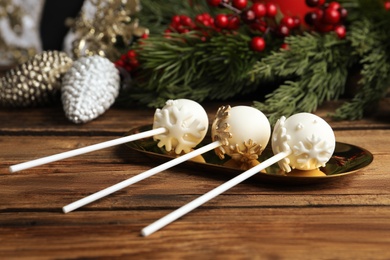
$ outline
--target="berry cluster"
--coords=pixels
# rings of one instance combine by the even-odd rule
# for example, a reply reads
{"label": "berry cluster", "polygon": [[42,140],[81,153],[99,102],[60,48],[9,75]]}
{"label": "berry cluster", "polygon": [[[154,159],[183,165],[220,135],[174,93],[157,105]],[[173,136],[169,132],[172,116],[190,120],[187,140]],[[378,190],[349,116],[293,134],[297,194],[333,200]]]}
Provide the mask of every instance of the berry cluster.
{"label": "berry cluster", "polygon": [[325,33],[327,32],[334,31],[340,39],[345,38],[346,34],[346,27],[342,24],[347,16],[347,10],[340,5],[339,3],[334,1],[329,3],[325,3],[325,0],[306,0],[306,4],[310,7],[315,8],[315,10],[306,14],[305,21],[308,25],[313,27],[316,31]]}
{"label": "berry cluster", "polygon": [[135,51],[133,50],[129,50],[126,54],[122,54],[119,60],[115,61],[115,63],[114,63],[117,67],[121,67],[130,73],[135,71],[139,66],[139,62],[137,59],[137,55]]}
{"label": "berry cluster", "polygon": [[[250,45],[253,50],[259,52],[265,50],[266,44],[264,37],[267,33],[274,33],[278,36],[283,37],[289,36],[293,30],[298,29],[302,23],[298,17],[284,16],[279,22],[276,18],[278,11],[278,7],[274,3],[270,1],[266,3],[257,0],[253,0],[249,5],[247,0],[208,0],[208,4],[211,6],[217,6],[229,9],[234,11],[235,15],[232,16],[238,21],[237,25],[243,24],[247,25],[252,31],[253,35]],[[223,20],[230,20],[229,15],[221,14],[218,16]],[[223,29],[225,27],[219,27]]]}
{"label": "berry cluster", "polygon": [[[207,13],[197,15],[194,20],[185,15],[176,15],[172,17],[170,25],[165,31],[165,37],[170,37],[170,33],[185,33],[196,30],[202,32],[202,40],[205,40],[210,35],[208,30],[226,33],[231,33],[239,29],[242,24],[249,26],[255,36],[252,39],[250,45],[254,51],[263,51],[266,46],[264,38],[258,35],[264,35],[270,31],[274,32],[283,37],[290,35],[291,30],[299,27],[300,23],[300,19],[286,16],[278,24],[275,18],[278,12],[277,6],[273,2],[264,3],[254,0],[249,7],[248,0],[207,0],[208,4],[213,7],[219,7],[228,9],[233,12],[227,13],[219,13],[213,17]],[[269,25],[270,22],[273,26],[272,29]]]}

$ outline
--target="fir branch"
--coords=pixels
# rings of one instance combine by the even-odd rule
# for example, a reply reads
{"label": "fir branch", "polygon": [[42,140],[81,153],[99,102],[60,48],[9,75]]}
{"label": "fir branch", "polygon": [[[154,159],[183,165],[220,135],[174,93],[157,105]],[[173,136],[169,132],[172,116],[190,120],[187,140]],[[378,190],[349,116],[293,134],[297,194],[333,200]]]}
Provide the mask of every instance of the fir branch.
{"label": "fir branch", "polygon": [[[325,35],[307,34],[300,36],[292,36],[286,39],[290,47],[290,50],[282,50],[266,57],[257,64],[251,73],[258,74],[265,71],[264,66],[269,66],[272,70],[274,75],[284,78],[297,78],[294,81],[288,80],[273,92],[266,96],[265,102],[254,102],[254,106],[264,112],[273,124],[280,116],[288,116],[298,112],[312,112],[322,103],[326,100],[336,99],[343,93],[348,74],[348,70],[353,63],[353,59],[348,52],[349,44],[345,41],[340,40],[332,34]],[[260,74],[259,77],[264,78],[265,76]]]}
{"label": "fir branch", "polygon": [[194,18],[196,14],[205,13],[203,12],[213,13],[213,10],[207,5],[207,1],[203,0],[182,1],[172,0],[141,0],[142,9],[141,12],[137,13],[136,16],[140,21],[143,26],[149,29],[151,34],[154,35],[154,34],[159,35],[167,28],[171,21],[171,18],[175,15],[186,15]]}
{"label": "fir branch", "polygon": [[161,106],[169,98],[189,98],[200,102],[206,99],[225,99],[256,90],[258,87],[255,82],[248,80],[248,71],[252,69],[253,65],[259,58],[249,47],[250,37],[239,33],[230,35],[215,33],[207,41],[203,41],[198,32],[193,32],[185,34],[171,34],[172,38],[151,37],[138,46],[137,52],[142,69],[141,74],[137,77],[134,92],[130,97],[152,106]]}
{"label": "fir branch", "polygon": [[[366,112],[370,111],[387,92],[390,85],[390,44],[388,40],[390,36],[390,30],[384,22],[385,19],[381,19],[379,24],[373,20],[365,19],[358,20],[351,28],[351,33],[350,38],[352,45],[357,53],[361,56],[360,63],[362,67],[361,74],[362,78],[359,83],[360,87],[360,91],[356,95],[351,101],[344,104],[336,111],[335,118],[343,120],[348,119],[352,120],[361,119]],[[363,38],[362,33],[365,33]],[[387,19],[389,21],[389,16]]]}

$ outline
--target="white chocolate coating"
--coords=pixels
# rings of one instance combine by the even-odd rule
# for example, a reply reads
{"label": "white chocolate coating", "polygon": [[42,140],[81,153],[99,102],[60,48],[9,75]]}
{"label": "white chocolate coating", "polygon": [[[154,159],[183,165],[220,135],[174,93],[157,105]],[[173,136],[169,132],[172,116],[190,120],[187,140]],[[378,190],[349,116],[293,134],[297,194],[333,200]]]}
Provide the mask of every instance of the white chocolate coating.
{"label": "white chocolate coating", "polygon": [[201,105],[194,101],[187,99],[178,99],[176,100],[168,100],[162,109],[156,109],[154,117],[153,129],[163,127],[167,129],[167,133],[156,135],[154,136],[154,140],[159,140],[158,147],[164,147],[168,152],[174,149],[175,153],[179,154],[183,152],[188,153],[197,145],[201,142],[206,135],[209,123],[207,114]]}
{"label": "white chocolate coating", "polygon": [[[247,106],[236,106],[229,109],[227,109],[227,115],[215,120],[212,129],[212,136],[214,140],[219,139],[224,144],[218,149],[220,150],[218,155],[222,158],[225,153],[231,156],[237,153],[251,155],[255,149],[257,154],[261,154],[261,153],[267,145],[269,141],[271,133],[271,129],[270,124],[266,116],[260,110]],[[256,145],[256,150],[254,147]]]}
{"label": "white chocolate coating", "polygon": [[279,119],[275,126],[272,137],[272,147],[274,154],[282,152],[291,152],[291,154],[277,163],[284,171],[289,172],[293,169],[306,170],[310,170],[325,166],[325,165],[331,157],[335,148],[335,136],[333,130],[327,122],[321,118],[311,113],[299,113],[287,118],[283,117]]}

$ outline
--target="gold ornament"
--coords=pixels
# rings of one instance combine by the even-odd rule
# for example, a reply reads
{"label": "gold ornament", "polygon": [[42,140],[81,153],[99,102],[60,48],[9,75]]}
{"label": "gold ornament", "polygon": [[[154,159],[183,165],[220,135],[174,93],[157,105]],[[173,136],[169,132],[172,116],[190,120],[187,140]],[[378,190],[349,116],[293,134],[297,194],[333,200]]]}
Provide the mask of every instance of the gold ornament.
{"label": "gold ornament", "polygon": [[[9,43],[3,38],[7,36],[0,33],[0,52],[0,60],[10,64],[20,64],[25,62],[37,53],[36,47],[32,46],[28,47],[24,45],[18,45]],[[0,0],[0,20],[3,19],[5,23],[3,25],[4,27],[7,23],[14,34],[20,37],[25,29],[23,25],[23,18],[27,15],[25,11],[21,6],[22,5],[15,4],[15,1],[9,0]],[[32,19],[30,16],[28,19]]]}
{"label": "gold ornament", "polygon": [[212,128],[215,129],[216,134],[213,137],[212,135],[213,141],[220,141],[223,145],[215,149],[216,154],[222,159],[224,159],[224,155],[226,154],[226,150],[225,150],[229,145],[229,140],[232,136],[232,133],[228,132],[230,125],[224,121],[229,117],[229,112],[232,108],[228,105],[229,106],[221,106],[218,110],[216,114],[215,118],[213,122]]}
{"label": "gold ornament", "polygon": [[69,20],[68,23],[71,27],[71,30],[75,33],[77,38],[72,43],[72,50],[75,58],[79,58],[83,56],[90,56],[97,55],[108,58],[109,60],[113,61],[119,58],[121,53],[116,45],[119,38],[126,44],[130,43],[134,35],[139,37],[146,33],[148,35],[148,30],[139,26],[139,23],[137,19],[132,20],[130,16],[140,9],[139,0],[89,0],[91,4],[95,7],[96,11],[93,19],[88,19],[85,13],[83,11],[77,20]]}
{"label": "gold ornament", "polygon": [[61,76],[72,66],[72,59],[62,52],[54,51],[47,51],[36,55],[28,61],[6,72],[6,73],[0,80],[0,106],[5,107],[27,107],[45,105],[51,103],[59,97],[61,85]]}
{"label": "gold ornament", "polygon": [[232,150],[230,155],[232,159],[239,163],[240,169],[243,170],[247,170],[251,168],[255,165],[260,164],[257,160],[259,156],[262,152],[263,151],[262,146],[254,142],[252,142],[254,141],[250,139],[246,142],[244,142],[245,149],[243,150],[242,151],[237,143]]}

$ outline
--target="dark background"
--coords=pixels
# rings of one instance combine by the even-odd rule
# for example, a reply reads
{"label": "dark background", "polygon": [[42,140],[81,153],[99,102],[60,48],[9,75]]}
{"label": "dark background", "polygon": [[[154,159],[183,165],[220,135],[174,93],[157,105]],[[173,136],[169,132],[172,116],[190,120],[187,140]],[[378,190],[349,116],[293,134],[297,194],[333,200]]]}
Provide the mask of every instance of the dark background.
{"label": "dark background", "polygon": [[52,0],[46,0],[44,6],[40,26],[40,34],[42,42],[42,46],[44,50],[61,50],[62,48],[64,38],[67,33],[69,29],[65,24],[66,19],[70,17],[75,18],[79,13],[83,4],[83,0],[60,1]]}

